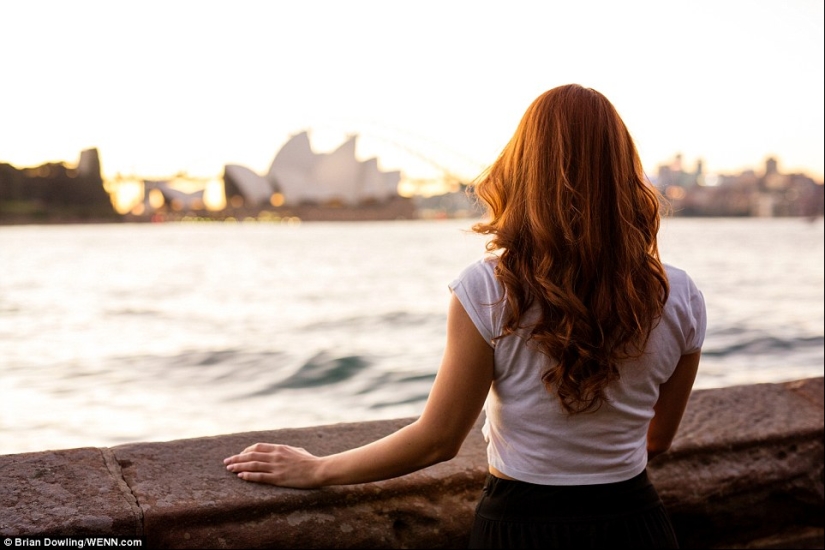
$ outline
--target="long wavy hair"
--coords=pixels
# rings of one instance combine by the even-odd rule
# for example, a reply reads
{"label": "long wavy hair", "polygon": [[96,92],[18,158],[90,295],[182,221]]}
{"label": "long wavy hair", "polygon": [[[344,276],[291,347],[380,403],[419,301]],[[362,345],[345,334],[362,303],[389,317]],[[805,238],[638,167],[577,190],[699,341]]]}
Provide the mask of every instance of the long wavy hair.
{"label": "long wavy hair", "polygon": [[[604,402],[606,386],[619,376],[622,360],[641,356],[669,295],[669,284],[657,247],[661,197],[646,179],[636,147],[622,119],[606,97],[594,90],[574,84],[553,88],[537,98],[526,111],[514,135],[493,165],[474,183],[474,192],[489,210],[487,220],[473,226],[475,232],[494,236],[487,244],[488,251],[500,254],[495,276],[504,287],[507,304],[503,336],[526,329],[529,341],[551,359],[541,376],[546,390],[557,395],[568,414],[595,410]],[[535,306],[538,315],[526,313]]]}

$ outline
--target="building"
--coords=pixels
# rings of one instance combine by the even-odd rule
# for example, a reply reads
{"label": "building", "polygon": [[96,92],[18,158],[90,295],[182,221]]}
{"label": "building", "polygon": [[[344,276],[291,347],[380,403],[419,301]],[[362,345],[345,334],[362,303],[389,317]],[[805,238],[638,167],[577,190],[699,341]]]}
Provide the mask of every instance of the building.
{"label": "building", "polygon": [[225,191],[228,205],[235,207],[287,206],[316,205],[354,206],[387,202],[399,197],[398,187],[401,177],[400,171],[380,171],[376,157],[360,162],[355,155],[357,135],[353,135],[331,153],[317,153],[312,150],[307,132],[301,132],[291,137],[275,156],[267,173],[263,176],[241,165],[226,165],[224,171]]}
{"label": "building", "polygon": [[110,196],[104,187],[98,150],[93,148],[81,151],[77,164],[62,162],[50,162],[34,167],[19,168],[5,163],[0,163],[0,223],[36,222],[101,221],[111,221],[117,218]]}
{"label": "building", "polygon": [[780,172],[777,158],[770,157],[765,160],[763,175],[753,170],[746,170],[734,175],[714,174],[710,176],[705,176],[700,160],[692,173],[682,169],[681,155],[677,155],[671,164],[660,166],[655,184],[666,196],[674,214],[685,216],[744,216],[767,217],[800,216],[812,218],[823,215],[823,184],[806,175],[795,173],[790,174]]}

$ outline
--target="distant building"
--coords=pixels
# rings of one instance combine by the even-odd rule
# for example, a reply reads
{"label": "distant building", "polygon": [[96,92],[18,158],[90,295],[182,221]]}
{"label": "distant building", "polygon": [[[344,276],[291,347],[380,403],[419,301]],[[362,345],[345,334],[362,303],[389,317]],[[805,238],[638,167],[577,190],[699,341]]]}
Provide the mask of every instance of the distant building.
{"label": "distant building", "polygon": [[461,183],[459,190],[429,197],[419,196],[413,198],[421,218],[470,218],[483,216],[485,209],[483,205],[475,195],[471,188]]}
{"label": "distant building", "polygon": [[376,157],[362,162],[356,159],[355,152],[357,136],[353,135],[331,153],[316,153],[312,150],[307,132],[302,132],[289,139],[276,155],[266,175],[261,175],[241,165],[226,165],[224,172],[225,191],[228,205],[252,207],[270,204],[274,206],[297,206],[303,204],[355,206],[372,203],[381,203],[399,197],[398,190],[401,175],[399,171],[380,171]]}
{"label": "distant building", "polygon": [[747,170],[735,175],[713,175],[711,179],[704,176],[702,162],[698,160],[695,172],[687,172],[682,169],[681,155],[677,155],[672,163],[659,166],[656,185],[664,193],[671,205],[674,214],[685,216],[751,216],[762,217],[795,216],[815,217],[823,214],[823,185],[804,174],[786,174],[779,171],[778,160],[772,157],[765,159],[764,174],[758,174],[753,170]]}
{"label": "distant building", "polygon": [[0,222],[31,219],[44,221],[79,220],[108,220],[117,217],[110,197],[103,184],[98,149],[87,149],[82,151],[76,165],[59,162],[49,162],[36,167],[17,168],[9,164],[0,163]]}
{"label": "distant building", "polygon": [[171,210],[178,211],[201,211],[205,209],[204,200],[204,190],[202,189],[191,192],[186,192],[174,187],[174,180],[168,181],[144,180],[144,195],[143,208],[145,212],[151,212],[158,209],[160,206],[167,205]]}
{"label": "distant building", "polygon": [[683,170],[682,155],[678,153],[669,164],[663,164],[658,167],[657,173],[656,185],[666,193],[670,192],[671,195],[681,196],[685,195],[682,190],[703,184],[703,164],[701,158],[697,161],[695,170],[691,172]]}

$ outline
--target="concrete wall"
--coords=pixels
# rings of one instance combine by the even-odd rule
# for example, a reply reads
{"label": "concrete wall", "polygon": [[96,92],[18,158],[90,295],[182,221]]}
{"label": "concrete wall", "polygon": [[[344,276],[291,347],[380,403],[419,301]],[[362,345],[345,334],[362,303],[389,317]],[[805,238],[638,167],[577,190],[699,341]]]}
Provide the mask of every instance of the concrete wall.
{"label": "concrete wall", "polygon": [[[138,443],[109,448],[85,448],[0,456],[0,536],[28,535],[143,536],[148,547],[189,548],[455,548],[465,546],[474,508],[486,470],[485,449],[479,430],[474,430],[456,459],[407,476],[382,482],[309,491],[278,488],[242,482],[224,469],[221,459],[256,441],[282,442],[303,447],[319,455],[336,452],[374,440],[413,420],[402,419],[239,434],[159,443]],[[822,377],[780,384],[764,384],[694,392],[673,449],[650,464],[649,472],[669,510],[684,548],[823,548],[823,381]]]}

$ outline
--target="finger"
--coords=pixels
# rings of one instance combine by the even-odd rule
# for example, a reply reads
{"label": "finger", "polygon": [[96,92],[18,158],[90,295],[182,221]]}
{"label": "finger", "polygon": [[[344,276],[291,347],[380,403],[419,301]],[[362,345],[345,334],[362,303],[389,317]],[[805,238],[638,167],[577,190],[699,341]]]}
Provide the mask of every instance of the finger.
{"label": "finger", "polygon": [[276,457],[273,453],[253,452],[233,456],[223,461],[226,465],[248,462],[274,462]]}
{"label": "finger", "polygon": [[254,452],[268,452],[273,450],[279,445],[264,443],[257,443],[244,449],[241,453]]}
{"label": "finger", "polygon": [[239,463],[245,462],[247,461],[245,457],[247,455],[238,454],[225,458],[223,462],[226,465],[234,464]]}
{"label": "finger", "polygon": [[245,481],[253,482],[262,483],[276,484],[276,479],[274,475],[268,473],[256,472],[249,472],[245,471],[237,474],[239,478]]}
{"label": "finger", "polygon": [[241,453],[228,457],[223,460],[224,464],[227,464],[241,460],[248,454],[256,452],[260,453],[263,452],[271,452],[281,445],[258,443],[244,449]]}
{"label": "finger", "polygon": [[270,473],[274,471],[274,467],[271,463],[256,461],[248,461],[246,462],[238,463],[227,465],[226,469],[231,472],[268,472]]}

